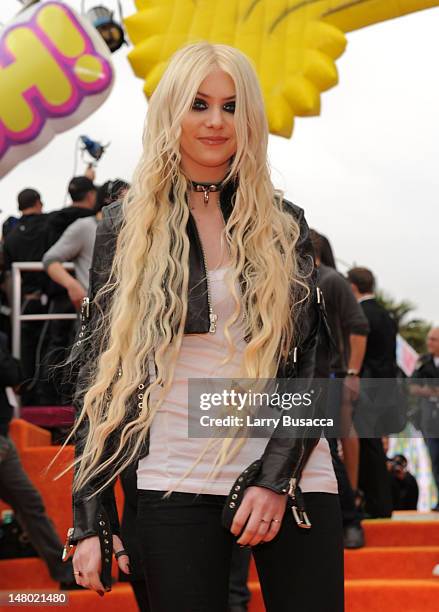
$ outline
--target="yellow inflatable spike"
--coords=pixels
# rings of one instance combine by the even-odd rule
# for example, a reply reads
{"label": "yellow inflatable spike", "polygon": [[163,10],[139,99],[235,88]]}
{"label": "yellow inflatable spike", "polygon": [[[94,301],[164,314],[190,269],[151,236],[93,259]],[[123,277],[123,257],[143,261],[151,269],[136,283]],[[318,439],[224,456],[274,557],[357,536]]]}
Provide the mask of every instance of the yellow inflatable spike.
{"label": "yellow inflatable spike", "polygon": [[325,21],[339,28],[345,32],[353,31],[374,24],[422,10],[439,6],[439,0],[348,0],[333,2],[329,0],[322,2],[321,18]]}
{"label": "yellow inflatable spike", "polygon": [[321,91],[325,91],[338,83],[338,76],[337,69],[333,60],[323,53],[314,49],[308,49],[306,52],[304,64],[304,76],[318,86]]}
{"label": "yellow inflatable spike", "polygon": [[128,57],[136,75],[146,80],[144,90],[148,97],[152,94],[173,52],[185,44],[201,40],[232,45],[240,49],[250,57],[258,73],[264,95],[270,131],[288,138],[292,132],[295,115],[314,115],[319,113],[321,93],[337,84],[338,78],[335,60],[344,52],[346,45],[345,33],[386,20],[424,9],[439,6],[439,0],[134,0],[138,12],[125,20],[126,29],[135,47]]}
{"label": "yellow inflatable spike", "polygon": [[166,68],[167,62],[161,62],[154,67],[148,75],[145,81],[144,90],[147,96],[150,97],[157,86]]}
{"label": "yellow inflatable spike", "polygon": [[149,73],[161,59],[160,55],[162,46],[162,38],[156,35],[156,36],[148,38],[136,46],[128,55],[132,67],[136,75],[140,78],[145,79]]}
{"label": "yellow inflatable spike", "polygon": [[345,50],[347,42],[344,33],[337,28],[329,24],[319,21],[310,21],[306,26],[304,34],[304,43],[306,47],[310,48],[314,47],[331,57],[338,58]]}
{"label": "yellow inflatable spike", "polygon": [[320,111],[320,98],[318,88],[314,85],[302,75],[295,75],[288,79],[282,91],[282,92],[286,99],[293,109],[296,115],[307,116],[318,115]]}
{"label": "yellow inflatable spike", "polygon": [[291,106],[283,95],[271,95],[269,100],[266,103],[266,109],[268,121],[274,133],[280,136],[288,137],[292,134],[294,125],[294,114],[292,106]]}
{"label": "yellow inflatable spike", "polygon": [[142,43],[148,37],[156,35],[160,30],[161,25],[163,21],[163,9],[157,7],[153,9],[144,10],[125,19],[125,24],[130,33],[131,42],[135,45]]}

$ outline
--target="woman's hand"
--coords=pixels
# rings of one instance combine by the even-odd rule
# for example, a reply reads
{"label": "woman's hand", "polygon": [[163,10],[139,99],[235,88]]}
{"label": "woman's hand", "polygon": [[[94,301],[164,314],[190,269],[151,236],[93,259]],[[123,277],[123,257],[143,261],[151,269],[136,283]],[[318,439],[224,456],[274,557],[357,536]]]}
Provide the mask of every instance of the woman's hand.
{"label": "woman's hand", "polygon": [[278,534],[285,511],[287,495],[278,494],[266,488],[254,486],[250,486],[246,491],[240,506],[234,518],[231,528],[231,532],[236,536],[240,536],[236,543],[243,546],[247,545],[254,546],[260,543],[271,541]]}
{"label": "woman's hand", "polygon": [[[105,591],[100,579],[101,565],[101,552],[99,536],[91,536],[78,542],[72,561],[75,574],[75,579],[78,584],[86,588],[96,591],[99,595],[103,596]],[[118,567],[125,573],[130,574],[128,555],[121,555],[118,559]],[[118,536],[114,534],[113,539],[113,548],[115,554],[124,548],[122,542]]]}

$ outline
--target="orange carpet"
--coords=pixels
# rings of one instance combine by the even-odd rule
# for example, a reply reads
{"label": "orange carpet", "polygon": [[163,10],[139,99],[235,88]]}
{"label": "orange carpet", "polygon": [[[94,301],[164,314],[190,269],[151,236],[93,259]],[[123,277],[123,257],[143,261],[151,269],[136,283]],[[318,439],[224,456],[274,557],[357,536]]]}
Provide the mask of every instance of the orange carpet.
{"label": "orange carpet", "polygon": [[[392,520],[365,521],[366,547],[360,550],[345,552],[345,570],[346,612],[439,612],[439,578],[432,578],[432,568],[439,560],[439,520],[439,516],[431,514],[397,513]],[[12,422],[11,435],[15,442],[28,475],[41,493],[47,510],[62,541],[67,529],[71,524],[71,473],[54,482],[54,474],[73,457],[72,447],[66,448],[58,466],[47,475],[44,470],[57,451],[57,447],[50,446],[50,434],[21,420]],[[57,586],[51,579],[45,565],[39,558],[0,561],[0,591],[12,590],[55,590]],[[102,598],[91,591],[70,591],[69,610],[87,610],[90,606],[97,610],[133,612],[137,609],[130,585],[118,583],[113,587],[113,591]],[[252,596],[250,612],[265,612],[256,571],[252,563],[249,580]],[[121,511],[123,503],[123,493],[119,483],[116,488],[116,500]],[[53,609],[53,606],[38,606],[40,610]],[[116,565],[114,561],[112,574],[116,576]],[[8,507],[0,502],[0,511]],[[11,607],[0,606],[1,611]]]}

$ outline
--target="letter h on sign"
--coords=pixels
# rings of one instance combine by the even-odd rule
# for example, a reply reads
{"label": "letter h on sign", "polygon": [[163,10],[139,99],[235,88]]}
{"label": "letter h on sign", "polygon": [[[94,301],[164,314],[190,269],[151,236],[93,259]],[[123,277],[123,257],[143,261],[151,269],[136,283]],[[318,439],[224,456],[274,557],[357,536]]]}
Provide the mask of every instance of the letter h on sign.
{"label": "letter h on sign", "polygon": [[3,32],[0,43],[0,159],[10,146],[31,142],[38,136],[49,119],[72,115],[86,96],[101,92],[110,86],[112,81],[112,66],[102,55],[72,10],[59,2],[50,2],[42,5],[26,20],[15,23]]}

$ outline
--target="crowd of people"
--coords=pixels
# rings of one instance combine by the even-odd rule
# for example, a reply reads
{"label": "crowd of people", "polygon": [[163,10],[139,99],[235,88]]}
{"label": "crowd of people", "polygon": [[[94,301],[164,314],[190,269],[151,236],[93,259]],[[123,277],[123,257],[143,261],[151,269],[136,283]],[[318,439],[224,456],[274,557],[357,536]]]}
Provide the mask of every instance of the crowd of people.
{"label": "crowd of people", "polygon": [[[10,272],[12,263],[26,261],[43,262],[45,272],[23,272],[22,277],[22,314],[78,312],[88,292],[89,274],[97,225],[102,215],[102,207],[120,198],[128,186],[123,180],[108,181],[98,188],[87,175],[71,179],[68,189],[73,204],[59,211],[44,214],[41,196],[35,189],[23,189],[17,197],[21,218],[4,224],[2,246],[2,298],[7,306],[10,293]],[[64,405],[71,402],[71,392],[65,379],[60,387],[52,373],[65,359],[77,333],[75,321],[53,321],[49,324],[38,322],[22,322],[21,360],[12,358],[6,323],[0,338],[1,378],[0,440],[3,446],[0,464],[0,498],[14,507],[39,555],[46,561],[53,577],[60,582],[62,588],[74,588],[75,583],[69,567],[60,562],[62,546],[45,511],[41,498],[27,477],[7,432],[12,410],[5,393],[5,386],[13,386],[25,406]],[[351,268],[345,277],[337,271],[334,255],[326,237],[311,229],[311,234],[326,311],[336,350],[323,340],[319,345],[315,377],[343,378],[345,385],[336,387],[342,394],[338,401],[351,419],[362,377],[395,378],[398,374],[396,359],[396,323],[376,299],[374,274],[366,268]],[[361,519],[390,517],[393,510],[416,510],[419,492],[416,480],[408,470],[407,459],[402,455],[386,456],[385,439],[357,437],[352,432],[343,439],[330,439],[331,453],[336,474],[342,508],[345,548],[358,548],[365,545]],[[246,584],[251,550],[237,548],[234,553],[230,583],[231,611],[245,610],[250,597]],[[415,379],[439,378],[439,330],[434,328],[428,335],[428,352],[422,359],[414,375]],[[436,437],[426,437],[432,463],[432,474],[439,490],[439,455]],[[432,419],[428,396],[418,384],[413,391],[422,397]],[[129,524],[135,510],[126,503],[124,526]],[[141,575],[129,576],[136,590],[141,590]],[[74,262],[74,274],[62,267],[63,262]],[[133,485],[125,474],[125,490]],[[131,541],[129,530],[125,529],[125,541]],[[15,491],[10,488],[9,481],[14,482]]]}
{"label": "crowd of people", "polygon": [[[22,273],[22,314],[77,314],[88,293],[91,305],[113,269],[132,271],[112,280],[116,303],[101,320],[102,328],[118,324],[117,332],[107,334],[106,367],[102,367],[101,343],[91,344],[95,329],[84,335],[82,320],[23,321],[20,360],[11,356],[8,334],[0,337],[0,497],[12,506],[34,546],[62,588],[87,587],[104,594],[98,565],[111,562],[105,545],[102,558],[95,512],[113,535],[113,548],[124,579],[130,580],[140,610],[223,610],[226,597],[230,612],[246,612],[250,597],[247,580],[252,548],[267,610],[341,610],[343,597],[343,549],[364,547],[363,518],[390,518],[394,510],[417,508],[418,488],[403,455],[387,457],[386,434],[404,429],[403,405],[386,404],[386,413],[370,415],[362,406],[365,381],[399,379],[396,357],[397,325],[376,297],[374,272],[364,267],[352,267],[345,276],[338,272],[329,241],[315,229],[309,232],[300,207],[275,197],[266,161],[267,131],[261,93],[249,62],[230,47],[198,44],[178,53],[150,102],[145,144],[121,240],[115,240],[121,208],[104,206],[121,198],[128,187],[124,181],[108,181],[97,189],[92,175],[74,177],[67,186],[72,205],[45,215],[39,191],[28,188],[18,194],[19,219],[9,219],[2,229],[2,299],[8,305],[13,262],[43,262],[43,271]],[[248,282],[243,284],[243,299],[249,314],[245,328],[259,347],[246,362],[247,372],[286,374],[285,378],[329,380],[328,405],[342,425],[340,435],[313,439],[255,441],[230,456],[231,471],[207,485],[203,477],[214,464],[199,452],[199,441],[187,439],[187,402],[181,382],[200,372],[218,371],[223,365],[227,337],[232,331],[238,356],[245,355],[245,336],[240,326],[225,326],[235,304],[222,275],[230,261],[222,232],[236,205],[239,242],[228,246],[244,272],[240,249],[251,259],[259,295],[253,294]],[[83,452],[73,487],[76,522],[64,550],[76,549],[72,562],[61,563],[61,545],[39,494],[26,476],[8,430],[13,411],[5,389],[12,386],[26,406],[68,405],[73,398],[74,376],[58,378],[74,344],[85,342],[89,369],[97,368],[92,389],[85,389],[79,425],[86,423],[85,413],[97,407],[96,417],[76,447]],[[428,354],[422,358],[412,382],[412,395],[421,399],[425,417],[423,427],[437,418],[435,387],[439,371],[439,328],[428,332]],[[130,464],[140,446],[133,441],[137,434],[143,443],[152,419],[144,398],[146,360],[152,351],[156,353],[157,380],[165,371],[174,387],[156,416],[149,450]],[[302,338],[298,349],[292,345],[289,285],[279,285],[285,268],[299,304],[309,298],[301,293],[306,271],[317,280],[317,298],[307,310],[297,310]],[[120,437],[120,429],[131,444],[114,444],[105,463],[112,466],[101,495],[85,499],[82,490],[106,479],[99,466],[106,440]],[[164,99],[191,103],[181,114],[180,168]],[[126,497],[120,531],[113,491],[113,473],[120,473]],[[433,478],[439,487],[438,442],[430,427],[423,431],[432,461]],[[179,309],[182,278],[191,279],[184,329]],[[129,414],[128,387],[136,387],[135,416]],[[144,185],[155,187],[154,197],[139,195]],[[246,103],[234,120],[235,101],[238,97]],[[178,353],[170,343],[174,333],[181,339]],[[299,232],[295,256],[287,247]],[[165,353],[171,357],[178,374],[175,381]],[[189,81],[197,93],[194,102],[186,92]],[[284,520],[287,501],[295,520]],[[154,148],[162,136],[168,139],[157,154]],[[126,416],[144,427],[128,428]],[[74,275],[63,267],[64,262],[74,262]],[[314,524],[304,544],[303,532],[311,525],[308,513]],[[206,282],[208,301],[197,291]],[[143,227],[154,227],[148,244]],[[152,265],[145,269],[143,256],[147,251]],[[97,387],[112,390],[94,396]],[[101,507],[111,514],[107,525]],[[282,362],[277,353],[285,343]],[[215,288],[210,297],[208,278]],[[246,212],[253,205],[253,220]],[[277,309],[274,317],[266,306]],[[173,448],[180,461],[168,452]]]}
{"label": "crowd of people", "polygon": [[[3,226],[2,247],[2,301],[7,307],[11,293],[10,271],[14,262],[43,262],[44,272],[22,272],[22,314],[77,313],[87,292],[96,228],[102,216],[101,208],[122,196],[128,185],[122,180],[108,181],[97,188],[89,176],[77,176],[70,181],[68,188],[72,203],[62,210],[44,214],[42,198],[36,189],[26,188],[17,195],[20,218],[8,220]],[[1,375],[0,441],[3,447],[0,463],[0,497],[14,507],[39,555],[46,561],[53,577],[65,588],[77,587],[68,564],[60,563],[62,546],[45,511],[41,497],[26,476],[8,433],[8,424],[12,416],[12,408],[5,393],[5,386],[13,386],[24,406],[64,405],[71,402],[73,381],[63,380],[60,386],[56,381],[56,366],[65,360],[76,336],[78,322],[62,321],[23,322],[20,361],[10,355],[9,321],[4,321],[0,339]],[[312,229],[311,234],[327,316],[334,342],[331,348],[325,340],[319,344],[315,377],[343,379],[343,384],[335,387],[341,395],[337,401],[351,419],[362,377],[394,378],[399,375],[396,363],[396,323],[375,297],[375,277],[367,268],[351,268],[345,276],[338,272],[329,240]],[[351,432],[345,438],[329,440],[342,508],[345,548],[358,548],[365,545],[361,519],[391,517],[393,510],[416,510],[419,496],[417,481],[408,470],[407,460],[403,455],[387,456],[385,450],[386,439],[358,437]],[[235,547],[230,582],[230,610],[235,612],[246,610],[250,595],[246,586],[251,550]],[[431,329],[428,338],[428,353],[422,357],[413,378],[439,378],[439,329]],[[135,512],[134,496],[129,494],[132,483],[125,473],[124,487],[128,494],[125,510],[124,539],[135,546],[127,527]],[[436,438],[426,437],[432,463],[432,474],[439,489],[439,455]],[[142,579],[134,561],[130,580],[142,603]],[[64,269],[63,262],[74,262],[74,273]],[[428,396],[418,384],[415,390],[428,403]]]}

